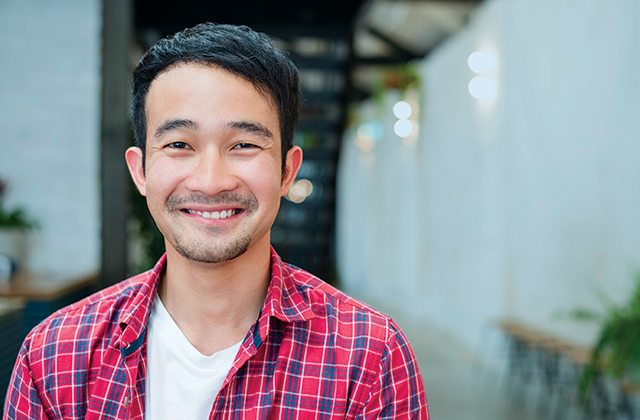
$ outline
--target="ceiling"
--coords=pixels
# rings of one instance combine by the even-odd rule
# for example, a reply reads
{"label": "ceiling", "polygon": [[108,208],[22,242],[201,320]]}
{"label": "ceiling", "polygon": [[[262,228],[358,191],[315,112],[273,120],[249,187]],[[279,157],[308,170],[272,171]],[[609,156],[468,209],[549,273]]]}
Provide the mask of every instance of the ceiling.
{"label": "ceiling", "polygon": [[[365,56],[388,55],[393,54],[393,48],[390,44],[395,43],[407,53],[422,57],[453,33],[459,30],[465,25],[470,12],[477,5],[478,1],[452,1],[438,0],[409,1],[375,0],[365,4],[361,11],[355,24],[356,32],[355,46],[359,56]],[[384,42],[386,37],[392,42]]]}
{"label": "ceiling", "polygon": [[205,21],[221,23],[244,24],[263,32],[285,39],[308,36],[315,36],[323,38],[348,38],[353,28],[354,48],[356,55],[363,57],[385,57],[407,58],[423,56],[466,23],[467,17],[480,0],[307,0],[303,1],[281,0],[248,0],[237,2],[220,2],[197,0],[185,0],[178,5],[173,0],[135,0],[135,28],[145,49],[158,38]]}
{"label": "ceiling", "polygon": [[289,33],[297,32],[303,35],[330,35],[333,27],[336,36],[344,36],[364,0],[308,0],[302,1],[280,0],[262,1],[264,0],[225,1],[184,0],[179,4],[172,0],[135,0],[135,26],[138,31],[156,31],[163,36],[205,21],[220,23],[243,24],[258,30],[282,37]]}

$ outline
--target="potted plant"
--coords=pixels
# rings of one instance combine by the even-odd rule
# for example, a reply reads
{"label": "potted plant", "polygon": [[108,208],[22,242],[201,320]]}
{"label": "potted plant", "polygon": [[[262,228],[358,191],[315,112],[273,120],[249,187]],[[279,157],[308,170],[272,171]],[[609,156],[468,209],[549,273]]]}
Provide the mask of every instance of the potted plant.
{"label": "potted plant", "polygon": [[[24,264],[26,259],[27,246],[26,231],[31,228],[35,227],[35,222],[29,219],[22,208],[8,209],[6,203],[6,195],[8,191],[8,183],[0,178],[0,254],[10,258],[18,267]],[[6,268],[4,269],[6,278]]]}
{"label": "potted plant", "polygon": [[579,310],[573,314],[578,318],[592,320],[600,319],[602,323],[601,331],[597,342],[592,352],[591,360],[584,370],[580,383],[580,395],[585,398],[598,373],[604,370],[616,378],[626,377],[629,381],[640,383],[640,272],[635,277],[635,285],[628,302],[624,305],[610,305],[607,314],[603,316],[589,311]]}

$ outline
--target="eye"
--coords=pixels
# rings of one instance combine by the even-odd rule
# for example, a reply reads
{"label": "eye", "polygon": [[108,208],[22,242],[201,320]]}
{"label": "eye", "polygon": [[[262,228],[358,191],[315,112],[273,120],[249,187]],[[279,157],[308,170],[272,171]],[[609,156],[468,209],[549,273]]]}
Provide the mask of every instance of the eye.
{"label": "eye", "polygon": [[184,149],[191,148],[187,143],[183,142],[173,142],[168,144],[165,146],[171,148],[176,149]]}
{"label": "eye", "polygon": [[259,147],[254,144],[248,143],[243,143],[245,142],[237,144],[234,147],[233,145],[233,149],[243,149],[255,148]]}

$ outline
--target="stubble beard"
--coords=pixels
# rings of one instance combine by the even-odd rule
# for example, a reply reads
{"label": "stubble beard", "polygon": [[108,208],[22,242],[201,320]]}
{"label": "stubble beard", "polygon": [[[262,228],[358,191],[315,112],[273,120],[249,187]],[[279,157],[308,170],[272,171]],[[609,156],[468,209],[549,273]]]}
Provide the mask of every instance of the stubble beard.
{"label": "stubble beard", "polygon": [[[170,242],[174,249],[184,258],[196,262],[214,264],[233,260],[246,252],[252,243],[253,239],[251,232],[244,230],[238,233],[233,237],[224,239],[214,237],[220,228],[211,226],[202,228],[211,232],[212,241],[203,240],[194,236],[188,237],[182,231],[177,230],[172,233]],[[258,202],[254,195],[245,196],[235,193],[222,193],[213,198],[194,193],[183,197],[171,195],[168,199],[165,206],[167,211],[175,218],[182,215],[180,209],[185,207],[185,204],[223,205],[232,208],[242,208],[246,214],[242,217],[251,216],[258,208]]]}
{"label": "stubble beard", "polygon": [[232,260],[245,253],[248,249],[252,241],[252,236],[244,232],[229,243],[213,245],[192,240],[192,241],[185,240],[181,235],[174,235],[174,239],[172,244],[174,248],[182,257],[195,262],[215,264]]}

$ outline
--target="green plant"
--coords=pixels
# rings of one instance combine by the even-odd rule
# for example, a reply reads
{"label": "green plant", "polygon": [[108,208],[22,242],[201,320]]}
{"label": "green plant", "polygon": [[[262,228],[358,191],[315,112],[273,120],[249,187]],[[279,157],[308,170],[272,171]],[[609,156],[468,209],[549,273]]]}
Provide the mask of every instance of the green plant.
{"label": "green plant", "polygon": [[18,228],[27,229],[36,227],[36,223],[28,218],[25,212],[22,208],[18,208],[11,210],[5,208],[5,198],[8,188],[8,182],[0,179],[0,228]]}
{"label": "green plant", "polygon": [[390,89],[395,89],[399,91],[403,94],[409,89],[419,89],[421,83],[420,76],[414,63],[405,63],[399,65],[387,67],[383,70],[377,83],[374,88],[374,92],[373,96],[376,103],[380,105],[382,104],[385,93]]}
{"label": "green plant", "polygon": [[586,320],[603,320],[601,331],[597,343],[594,348],[590,362],[585,368],[579,385],[581,398],[586,399],[588,392],[596,377],[603,369],[614,377],[618,378],[640,368],[640,272],[635,277],[635,285],[627,305],[609,305],[608,313],[603,316],[589,311],[581,310],[573,311],[574,318]]}
{"label": "green plant", "polygon": [[416,65],[412,63],[405,63],[398,65],[389,67],[385,69],[379,82],[378,88],[382,90],[392,89],[396,89],[403,93],[410,88],[418,88],[420,85],[420,76]]}

